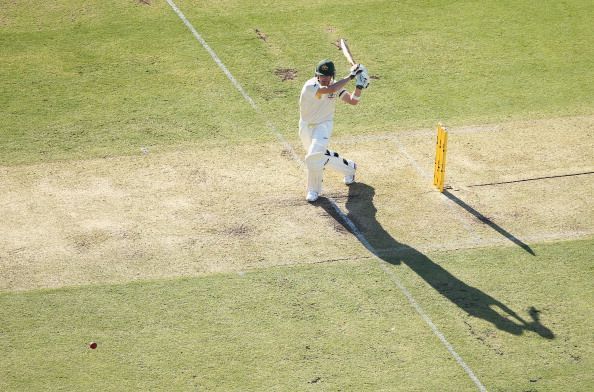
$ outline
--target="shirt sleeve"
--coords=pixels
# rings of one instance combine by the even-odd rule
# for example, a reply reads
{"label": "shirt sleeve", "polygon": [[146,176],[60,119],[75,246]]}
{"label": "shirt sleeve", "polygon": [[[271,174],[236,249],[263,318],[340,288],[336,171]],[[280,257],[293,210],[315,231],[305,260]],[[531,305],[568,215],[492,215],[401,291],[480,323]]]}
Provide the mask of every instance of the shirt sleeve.
{"label": "shirt sleeve", "polygon": [[311,98],[318,98],[318,92],[320,88],[320,85],[317,83],[313,83],[311,84],[310,84],[305,87],[305,95],[309,96]]}

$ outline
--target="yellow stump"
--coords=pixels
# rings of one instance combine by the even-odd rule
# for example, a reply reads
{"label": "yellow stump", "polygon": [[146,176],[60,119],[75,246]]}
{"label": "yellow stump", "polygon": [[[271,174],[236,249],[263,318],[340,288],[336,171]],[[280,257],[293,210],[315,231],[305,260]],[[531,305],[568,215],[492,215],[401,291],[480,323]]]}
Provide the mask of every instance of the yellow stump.
{"label": "yellow stump", "polygon": [[440,192],[443,192],[444,187],[445,173],[446,153],[447,147],[447,129],[440,124],[438,124],[437,129],[437,134],[436,153],[434,169],[434,179],[433,184],[438,188]]}

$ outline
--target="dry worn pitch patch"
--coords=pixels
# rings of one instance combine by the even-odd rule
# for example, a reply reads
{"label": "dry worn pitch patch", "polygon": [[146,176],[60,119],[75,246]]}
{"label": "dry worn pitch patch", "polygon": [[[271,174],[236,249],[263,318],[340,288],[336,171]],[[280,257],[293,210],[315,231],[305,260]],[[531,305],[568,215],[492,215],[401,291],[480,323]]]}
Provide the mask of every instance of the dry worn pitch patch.
{"label": "dry worn pitch patch", "polygon": [[[91,284],[236,271],[277,265],[358,260],[372,256],[334,217],[331,205],[325,198],[312,206],[304,201],[304,169],[276,143],[222,148],[197,147],[176,152],[141,154],[137,156],[0,168],[0,290],[21,290],[69,285]],[[447,179],[452,188],[444,195],[431,188],[435,137],[433,129],[357,138],[340,138],[339,128],[331,146],[359,163],[358,184],[346,188],[337,174],[328,172],[325,181],[325,195],[335,201],[380,252],[392,252],[404,246],[426,251],[497,245],[520,246],[529,252],[531,242],[593,236],[594,206],[591,196],[594,183],[594,167],[594,116],[450,129]]]}

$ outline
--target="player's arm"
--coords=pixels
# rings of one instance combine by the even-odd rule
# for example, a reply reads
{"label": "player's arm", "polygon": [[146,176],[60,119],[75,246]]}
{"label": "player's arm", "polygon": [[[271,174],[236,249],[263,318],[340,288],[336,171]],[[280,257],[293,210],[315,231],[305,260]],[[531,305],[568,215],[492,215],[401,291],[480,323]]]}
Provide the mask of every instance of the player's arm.
{"label": "player's arm", "polygon": [[357,86],[353,92],[351,93],[344,91],[344,92],[340,97],[343,101],[351,105],[357,105],[359,102],[361,95],[362,91],[362,87],[361,86]]}
{"label": "player's arm", "polygon": [[345,102],[352,105],[357,105],[360,99],[361,95],[362,89],[368,87],[369,83],[367,71],[364,66],[359,67],[363,69],[360,73],[356,73],[355,78],[356,87],[353,93],[349,93],[345,92],[341,94],[340,98]]}
{"label": "player's arm", "polygon": [[319,95],[335,93],[343,89],[346,84],[351,80],[351,76],[350,75],[326,87],[320,87],[317,92]]}

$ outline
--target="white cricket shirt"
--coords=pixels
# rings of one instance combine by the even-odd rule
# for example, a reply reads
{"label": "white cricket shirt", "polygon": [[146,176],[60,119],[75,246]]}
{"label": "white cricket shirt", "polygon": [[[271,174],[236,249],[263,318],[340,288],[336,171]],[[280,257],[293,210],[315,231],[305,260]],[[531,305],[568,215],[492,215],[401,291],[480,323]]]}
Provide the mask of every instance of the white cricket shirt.
{"label": "white cricket shirt", "polygon": [[300,120],[310,124],[317,124],[326,121],[333,120],[336,104],[336,100],[347,90],[343,89],[335,93],[329,94],[317,95],[318,91],[321,87],[316,76],[306,82],[302,89],[300,97]]}

